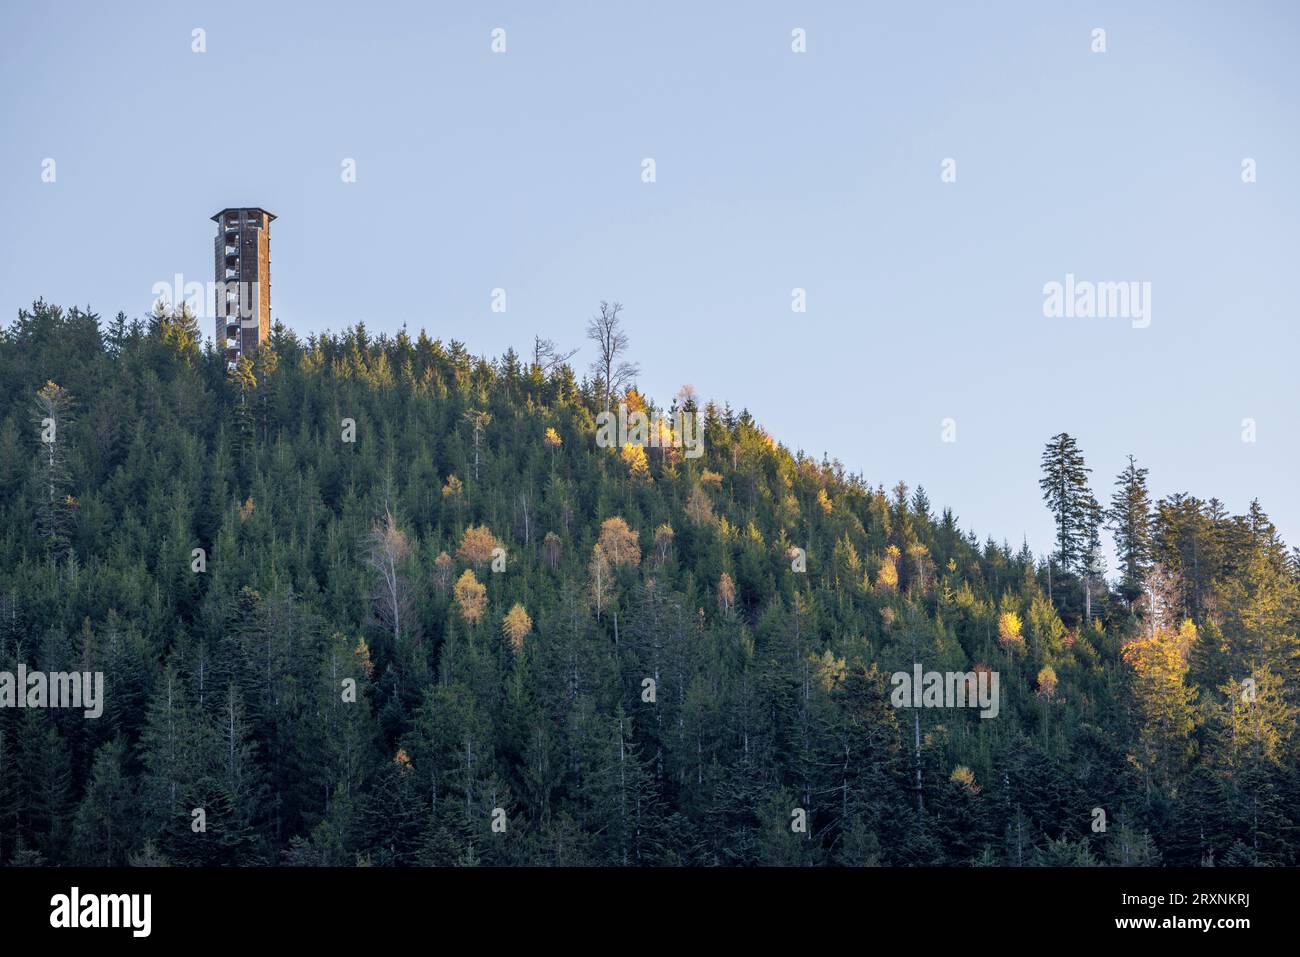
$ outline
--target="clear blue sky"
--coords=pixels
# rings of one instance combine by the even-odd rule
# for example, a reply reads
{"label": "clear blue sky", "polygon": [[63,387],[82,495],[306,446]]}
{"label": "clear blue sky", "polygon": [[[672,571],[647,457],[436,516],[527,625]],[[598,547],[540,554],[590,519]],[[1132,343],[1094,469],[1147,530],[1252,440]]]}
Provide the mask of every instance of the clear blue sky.
{"label": "clear blue sky", "polygon": [[[688,381],[704,396],[746,407],[786,445],[826,453],[874,482],[920,484],[977,532],[1047,550],[1052,528],[1036,487],[1042,444],[1062,429],[1078,437],[1103,501],[1130,451],[1151,470],[1152,492],[1217,495],[1238,513],[1257,495],[1289,541],[1300,541],[1296,280],[1300,249],[1300,16],[1294,3],[755,3],[510,3],[7,3],[0,10],[6,53],[0,67],[0,306],[6,321],[34,298],[141,316],[157,281],[211,279],[212,214],[226,205],[262,205],[280,216],[272,231],[273,315],[302,335],[364,320],[373,332],[422,327],[486,355],[527,348],[535,331],[575,347],[599,299],[622,300],[644,389],[662,401]],[[1136,330],[1124,319],[1044,319],[1042,285],[1066,277],[1152,283],[1152,325]],[[791,313],[791,288],[807,289],[808,313]],[[507,313],[489,311],[492,288],[507,289]],[[793,28],[807,30],[807,54],[790,52]],[[507,53],[490,52],[492,28],[506,29]],[[957,443],[939,441],[944,417],[957,420]],[[1257,160],[1258,183],[1241,183],[1244,157]],[[656,159],[657,183],[641,183],[642,158]],[[1106,29],[1106,53],[1090,52],[1092,28]],[[357,183],[340,181],[343,158],[357,160]],[[940,182],[940,163],[957,160],[957,183]],[[206,29],[207,53],[191,53],[193,28]],[[40,182],[44,158],[57,160],[57,182]],[[1241,420],[1257,421],[1257,442],[1241,442]]]}

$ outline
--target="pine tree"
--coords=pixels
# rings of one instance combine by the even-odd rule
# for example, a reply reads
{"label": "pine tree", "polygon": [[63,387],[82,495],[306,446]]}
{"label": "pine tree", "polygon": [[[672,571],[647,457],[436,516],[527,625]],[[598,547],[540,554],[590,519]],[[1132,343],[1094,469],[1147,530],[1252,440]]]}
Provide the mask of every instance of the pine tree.
{"label": "pine tree", "polygon": [[[1145,473],[1131,459],[1108,500],[1122,595],[1147,587],[1155,609],[1132,642],[1143,595],[1113,616],[1100,561],[1098,509],[1074,440],[1057,435],[1046,457],[1044,496],[1061,520],[1046,575],[1029,550],[975,539],[920,489],[870,487],[832,460],[787,453],[745,412],[705,403],[703,458],[648,453],[645,480],[631,483],[618,458],[584,440],[607,397],[653,411],[653,400],[603,382],[471,357],[462,344],[352,331],[300,340],[278,327],[273,348],[229,375],[221,353],[191,350],[183,328],[118,322],[101,341],[88,314],[38,304],[0,335],[0,562],[0,673],[36,666],[105,672],[104,715],[91,722],[70,711],[0,709],[0,860],[20,864],[574,864],[1091,864],[1295,864],[1300,843],[1300,732],[1295,719],[1300,566],[1257,501],[1244,515],[1183,493],[1159,501],[1149,527]],[[916,663],[928,671],[1001,671],[1001,715],[894,709],[887,675]],[[52,376],[76,395],[85,418],[58,420],[68,548],[48,540],[48,450],[27,432],[30,397]],[[400,622],[375,613],[377,575],[359,546],[386,510],[401,519]],[[495,545],[510,548],[509,574],[481,577]],[[1101,803],[1115,822],[1107,834],[1091,833],[1087,811]],[[357,445],[341,443],[334,423],[346,414],[361,423]],[[477,481],[471,409],[492,416],[479,436]],[[190,571],[194,545],[207,549],[207,573]],[[505,835],[488,830],[497,806],[509,817]]]}
{"label": "pine tree", "polygon": [[1092,602],[1094,587],[1098,581],[1104,583],[1105,566],[1100,537],[1100,529],[1104,520],[1104,512],[1089,491],[1084,502],[1083,523],[1083,543],[1080,560],[1080,572],[1083,578],[1085,602],[1084,617],[1085,624],[1092,620]]}
{"label": "pine tree", "polygon": [[23,795],[19,837],[26,835],[34,849],[52,863],[64,859],[65,848],[71,835],[70,807],[72,776],[72,763],[67,743],[60,733],[50,710],[24,710],[19,723],[17,746],[21,788]]}
{"label": "pine tree", "polygon": [[1151,507],[1147,487],[1147,469],[1136,467],[1134,456],[1129,455],[1127,467],[1118,475],[1107,518],[1109,527],[1113,533],[1121,571],[1120,593],[1130,607],[1140,594],[1152,561]]}
{"label": "pine tree", "polygon": [[1045,501],[1053,515],[1057,531],[1056,561],[1063,572],[1082,571],[1083,559],[1088,549],[1091,526],[1095,516],[1094,502],[1087,483],[1088,469],[1074,439],[1066,433],[1059,433],[1047,445],[1041,459],[1043,474],[1039,484]]}
{"label": "pine tree", "polygon": [[149,702],[138,746],[143,769],[140,791],[141,809],[145,834],[156,841],[160,852],[168,856],[183,855],[188,843],[186,835],[190,833],[196,793],[194,783],[201,780],[203,772],[201,729],[183,682],[173,666],[167,665]]}
{"label": "pine tree", "polygon": [[92,776],[75,815],[74,839],[79,862],[87,866],[116,867],[124,866],[137,841],[139,816],[134,782],[127,767],[128,749],[124,740],[119,737],[104,744],[95,754]]}

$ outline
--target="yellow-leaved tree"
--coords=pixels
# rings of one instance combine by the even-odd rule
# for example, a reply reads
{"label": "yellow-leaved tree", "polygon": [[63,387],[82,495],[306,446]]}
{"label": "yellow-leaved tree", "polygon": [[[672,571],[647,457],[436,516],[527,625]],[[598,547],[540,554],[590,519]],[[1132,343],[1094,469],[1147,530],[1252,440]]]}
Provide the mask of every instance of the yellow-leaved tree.
{"label": "yellow-leaved tree", "polygon": [[493,552],[498,546],[498,541],[488,527],[484,526],[467,526],[457,551],[457,556],[473,565],[476,570],[480,570],[493,558]]}
{"label": "yellow-leaved tree", "polygon": [[532,620],[522,604],[516,603],[503,618],[502,631],[510,642],[513,649],[517,652],[522,650],[524,643],[524,639],[532,630]]}
{"label": "yellow-leaved tree", "polygon": [[1058,679],[1055,670],[1050,666],[1043,666],[1037,674],[1037,688],[1036,695],[1043,704],[1043,732],[1045,740],[1050,738],[1050,722],[1051,706],[1057,693]]}
{"label": "yellow-leaved tree", "polygon": [[1158,784],[1167,791],[1173,778],[1183,770],[1194,754],[1195,743],[1191,736],[1196,724],[1195,702],[1196,689],[1185,682],[1188,669],[1186,653],[1189,643],[1195,640],[1195,626],[1188,620],[1176,634],[1159,628],[1153,636],[1136,639],[1124,647],[1122,656],[1132,669],[1133,696],[1138,710],[1138,741],[1130,761],[1142,770],[1149,795],[1153,784]]}
{"label": "yellow-leaved tree", "polygon": [[1019,614],[1013,610],[1005,610],[998,617],[998,637],[1004,646],[1019,648],[1024,646],[1024,638],[1022,632],[1023,622]]}
{"label": "yellow-leaved tree", "polygon": [[544,443],[551,453],[551,461],[552,469],[554,469],[555,459],[555,455],[563,443],[562,439],[554,427],[547,427],[544,434]]}
{"label": "yellow-leaved tree", "polygon": [[880,560],[876,581],[877,587],[883,590],[892,591],[897,589],[899,581],[897,562],[901,554],[897,546],[889,545],[885,554]]}
{"label": "yellow-leaved tree", "polygon": [[638,444],[627,443],[622,447],[620,455],[622,460],[629,470],[629,476],[634,479],[643,480],[650,480],[648,461],[645,448]]}
{"label": "yellow-leaved tree", "polygon": [[624,519],[620,517],[612,517],[602,522],[599,544],[605,557],[613,567],[619,567],[624,565],[639,566],[641,559],[641,554],[638,537],[635,531],[631,530]]}
{"label": "yellow-leaved tree", "polygon": [[480,621],[486,608],[486,587],[478,581],[472,570],[466,569],[454,586],[454,596],[462,617],[469,625],[475,625]]}
{"label": "yellow-leaved tree", "polygon": [[728,573],[724,572],[720,578],[717,595],[719,608],[725,615],[729,615],[734,604],[736,589],[733,579]]}

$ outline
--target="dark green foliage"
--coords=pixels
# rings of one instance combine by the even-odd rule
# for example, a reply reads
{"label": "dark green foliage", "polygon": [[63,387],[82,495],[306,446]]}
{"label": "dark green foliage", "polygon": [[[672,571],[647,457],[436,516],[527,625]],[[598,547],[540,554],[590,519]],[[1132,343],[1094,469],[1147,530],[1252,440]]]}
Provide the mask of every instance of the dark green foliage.
{"label": "dark green foliage", "polygon": [[1041,464],[1043,473],[1040,483],[1044,499],[1053,515],[1057,531],[1057,545],[1056,560],[1062,570],[1084,572],[1099,514],[1096,503],[1088,487],[1087,477],[1091,470],[1085,466],[1083,457],[1074,439],[1066,433],[1060,433],[1052,438],[1043,452]]}
{"label": "dark green foliage", "polygon": [[[1259,506],[1235,518],[1216,502],[1175,495],[1157,504],[1148,529],[1145,473],[1129,461],[1109,513],[1120,543],[1120,592],[1112,597],[1096,561],[1100,517],[1074,440],[1059,434],[1044,454],[1044,494],[1059,523],[1052,584],[1027,549],[978,542],[919,488],[886,489],[775,444],[746,412],[703,405],[704,457],[648,449],[648,476],[594,442],[606,381],[578,381],[565,361],[477,360],[460,343],[371,335],[363,328],[301,340],[277,325],[269,347],[230,376],[184,315],[98,324],[94,315],[36,304],[0,335],[0,667],[104,671],[104,714],[0,708],[0,863],[213,865],[1023,865],[1297,863],[1297,566]],[[1188,764],[1167,775],[1143,774],[1133,763],[1144,731],[1123,646],[1148,624],[1133,607],[1140,585],[1160,579],[1163,615],[1197,622],[1187,680],[1197,704]],[[971,709],[895,709],[889,676],[916,663],[931,671],[998,671],[1002,706],[992,720]],[[606,569],[598,616],[591,591],[592,554],[606,520],[619,517],[636,534],[640,557]],[[467,526],[487,526],[505,552],[503,572],[456,554]],[[43,444],[31,411],[47,382],[58,383],[59,446]],[[1259,674],[1261,710],[1233,723],[1232,683]],[[467,569],[487,591],[480,621],[463,615],[455,587]],[[532,627],[510,636],[502,620],[520,604]],[[1020,640],[999,637],[1002,615],[1022,621]],[[1093,830],[1094,807],[1107,810],[1109,830]]]}
{"label": "dark green foliage", "polygon": [[1120,578],[1119,589],[1122,597],[1131,604],[1140,594],[1152,561],[1151,509],[1147,486],[1147,469],[1137,467],[1133,456],[1129,456],[1128,465],[1117,477],[1109,511],[1107,515],[1109,526],[1113,533],[1120,564]]}

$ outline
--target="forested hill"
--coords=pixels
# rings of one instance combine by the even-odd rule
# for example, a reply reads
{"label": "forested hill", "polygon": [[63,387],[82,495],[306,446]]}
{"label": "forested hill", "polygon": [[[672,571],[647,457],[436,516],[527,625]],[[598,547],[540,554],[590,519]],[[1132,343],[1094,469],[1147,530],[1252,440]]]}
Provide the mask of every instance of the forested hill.
{"label": "forested hill", "polygon": [[[0,670],[103,671],[103,716],[67,709],[0,708],[0,860],[6,863],[746,865],[1296,864],[1299,843],[1297,564],[1258,505],[1242,517],[1188,493],[1149,503],[1141,468],[1094,461],[1094,492],[1069,436],[1045,437],[1046,505],[1059,517],[1060,549],[1051,559],[966,534],[916,486],[881,487],[786,449],[747,415],[703,403],[703,456],[688,459],[679,448],[598,448],[595,422],[610,390],[634,411],[648,403],[614,364],[581,379],[553,348],[486,362],[454,342],[368,335],[363,328],[303,339],[276,327],[269,348],[230,375],[185,316],[113,322],[36,303],[0,335]],[[998,673],[1001,709],[893,706],[890,674],[926,670]],[[1097,532],[1117,528],[1122,568],[1097,568]]]}

